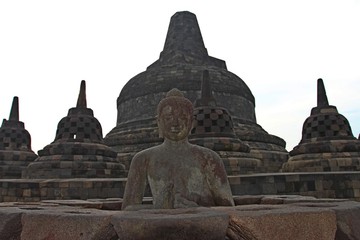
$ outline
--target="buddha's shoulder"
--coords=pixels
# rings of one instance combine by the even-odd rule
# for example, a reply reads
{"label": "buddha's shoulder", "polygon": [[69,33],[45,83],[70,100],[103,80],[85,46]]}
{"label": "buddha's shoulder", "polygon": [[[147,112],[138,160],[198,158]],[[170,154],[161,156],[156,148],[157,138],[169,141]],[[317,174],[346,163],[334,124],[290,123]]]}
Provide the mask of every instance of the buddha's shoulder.
{"label": "buddha's shoulder", "polygon": [[145,157],[151,156],[161,151],[161,147],[158,145],[159,146],[154,146],[143,150],[138,152],[138,153],[135,154],[134,158]]}

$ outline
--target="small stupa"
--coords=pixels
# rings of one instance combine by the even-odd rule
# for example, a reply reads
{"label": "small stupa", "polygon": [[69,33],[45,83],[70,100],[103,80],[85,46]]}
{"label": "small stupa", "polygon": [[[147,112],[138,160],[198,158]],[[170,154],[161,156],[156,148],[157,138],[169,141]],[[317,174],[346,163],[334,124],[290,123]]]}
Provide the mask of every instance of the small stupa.
{"label": "small stupa", "polygon": [[0,128],[0,178],[21,178],[22,170],[28,166],[28,164],[35,160],[38,156],[31,150],[31,137],[29,133],[25,128],[24,122],[19,121],[19,100],[16,95],[13,99],[12,105],[10,113],[9,120],[3,119],[2,125]]}
{"label": "small stupa", "polygon": [[305,121],[303,125],[302,138],[299,144],[289,153],[290,155],[288,162],[283,165],[282,172],[312,172],[335,171],[356,171],[360,170],[360,141],[354,137],[349,122],[343,115],[339,114],[336,107],[329,105],[323,81],[322,79],[318,79],[317,100],[317,106],[311,110],[311,115]]}
{"label": "small stupa", "polygon": [[54,178],[96,178],[119,177],[126,175],[124,166],[117,161],[117,153],[103,143],[102,129],[98,120],[94,117],[93,110],[87,107],[86,100],[85,83],[84,79],[81,83],[80,91],[76,107],[69,109],[67,116],[60,120],[58,125],[54,142],[46,146],[42,150],[38,151],[39,157],[32,163],[28,167],[22,176],[25,178],[45,178],[49,179]]}
{"label": "small stupa", "polygon": [[250,155],[250,147],[242,142],[236,135],[233,128],[233,122],[231,116],[226,108],[218,106],[212,92],[210,81],[209,71],[204,69],[202,78],[201,97],[195,101],[194,108],[194,125],[188,140],[192,143],[209,148],[217,152],[223,161],[228,175],[236,175],[242,173],[251,173],[259,171],[259,167],[261,166],[261,161]]}

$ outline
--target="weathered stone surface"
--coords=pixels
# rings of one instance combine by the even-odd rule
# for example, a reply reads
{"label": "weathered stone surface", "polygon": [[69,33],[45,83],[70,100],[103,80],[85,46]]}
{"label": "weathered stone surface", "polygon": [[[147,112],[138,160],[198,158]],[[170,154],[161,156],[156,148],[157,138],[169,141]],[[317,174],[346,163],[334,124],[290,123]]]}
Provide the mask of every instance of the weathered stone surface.
{"label": "weathered stone surface", "polygon": [[360,216],[359,218],[360,212],[360,206],[354,207],[353,203],[345,202],[344,203],[338,206],[333,208],[335,211],[337,219],[337,223],[336,240],[353,240],[360,239]]}
{"label": "weathered stone surface", "polygon": [[329,198],[350,199],[358,201],[360,200],[360,171],[344,171],[342,172],[336,172],[292,173],[266,173],[250,174],[235,176],[229,176],[229,180],[232,191],[234,195],[292,195],[313,196],[317,198]]}
{"label": "weathered stone surface", "polygon": [[265,196],[261,195],[246,195],[242,196],[234,196],[234,202],[236,206],[241,205],[259,204],[261,203],[261,199]]}
{"label": "weathered stone surface", "polygon": [[146,149],[136,154],[131,163],[127,180],[122,208],[129,210],[136,210],[140,208],[149,207],[142,204],[147,183],[151,190],[153,201],[152,208],[159,209],[165,209],[180,208],[204,206],[204,207],[215,206],[234,206],[232,195],[223,162],[216,152],[204,147],[189,143],[188,138],[192,125],[193,117],[193,104],[177,89],[172,89],[167,94],[159,103],[157,109],[159,130],[164,139],[161,145]]}
{"label": "weathered stone surface", "polygon": [[10,208],[2,209],[0,207],[0,239],[9,240],[20,240],[20,236],[22,231],[21,216],[22,214],[20,210]]}
{"label": "weathered stone surface", "polygon": [[318,95],[317,106],[311,110],[311,114],[304,122],[302,133],[302,138],[300,142],[290,153],[290,157],[287,162],[283,164],[282,172],[313,172],[336,171],[360,171],[360,141],[353,136],[349,122],[343,115],[339,114],[336,107],[329,105],[326,94],[324,84],[322,79],[318,79]]}
{"label": "weathered stone surface", "polygon": [[99,199],[79,200],[45,200],[41,202],[43,203],[59,205],[71,206],[87,208],[92,208],[104,210],[121,210],[122,200],[121,198],[109,198],[105,199]]}
{"label": "weathered stone surface", "polygon": [[250,147],[242,142],[239,137],[235,134],[233,122],[232,118],[227,109],[223,107],[219,107],[211,89],[209,71],[205,70],[202,77],[201,97],[196,100],[194,106],[194,121],[189,140],[192,143],[211,149],[219,154],[223,161],[228,175],[236,175],[242,173],[248,173],[259,172],[264,168],[259,168],[262,164],[261,160],[254,157],[254,155],[250,153]]}
{"label": "weathered stone surface", "polygon": [[24,212],[21,220],[23,225],[21,235],[21,239],[32,240],[44,239],[59,240],[81,239],[88,240],[98,240],[103,239],[116,240],[118,237],[111,223],[111,219],[112,213],[105,211],[99,211],[87,209],[80,209],[64,207],[55,207],[51,208],[39,206],[40,207],[23,207]]}
{"label": "weathered stone surface", "polygon": [[[345,240],[359,239],[360,233],[359,227],[360,211],[360,203],[346,200],[328,199],[315,199],[310,197],[296,196],[241,196],[245,202],[247,197],[249,203],[257,197],[273,199],[276,204],[267,204],[272,201],[266,201],[255,204],[247,204],[234,207],[218,207],[156,210],[124,211],[110,211],[98,210],[99,205],[93,204],[112,200],[70,201],[51,201],[28,204],[22,203],[0,203],[0,239],[45,239],[58,240],[81,239],[105,240],[132,239],[215,239],[224,240],[226,235],[228,240],[257,240],[280,239],[329,240],[333,239],[340,240]],[[290,200],[290,203],[275,201],[280,198]]]}
{"label": "weathered stone surface", "polygon": [[225,239],[226,232],[228,225],[229,218],[228,214],[219,211],[215,211],[207,208],[193,208],[189,209],[157,210],[143,210],[135,212],[124,212],[113,217],[112,223],[119,236],[120,239],[148,240],[177,239],[191,240],[206,239],[221,240]]}
{"label": "weathered stone surface", "polygon": [[[251,195],[257,200],[259,195],[293,195],[312,196],[318,198],[327,198],[348,199],[360,201],[360,171],[352,172],[326,172],[304,173],[266,173],[248,174],[228,177],[233,196]],[[43,179],[4,179],[0,180],[0,202],[9,202],[20,201],[31,202],[43,200],[82,199],[83,200],[90,199],[123,198],[127,178],[92,178],[90,179],[53,179],[49,180]],[[150,188],[146,188],[144,194],[147,198],[151,196]],[[292,199],[282,199],[285,203]],[[250,201],[247,198],[243,201]]]}
{"label": "weathered stone surface", "polygon": [[198,98],[200,92],[201,78],[204,70],[209,71],[214,92],[219,107],[226,107],[233,119],[235,133],[242,141],[256,151],[257,159],[263,159],[265,162],[263,171],[278,171],[287,159],[287,153],[284,140],[280,138],[267,133],[261,126],[256,123],[255,108],[255,99],[246,83],[233,73],[227,70],[225,61],[209,56],[202,37],[196,16],[192,12],[176,12],[171,18],[164,47],[159,59],[152,64],[143,72],[130,79],[123,88],[117,100],[117,109],[118,113],[117,124],[105,137],[106,144],[112,147],[118,152],[125,164],[136,152],[157,145],[161,143],[156,124],[156,105],[170,89],[177,88],[184,92],[185,96],[193,102]]}
{"label": "weathered stone surface", "polygon": [[104,145],[101,125],[98,120],[94,117],[93,110],[87,107],[86,102],[85,81],[83,80],[80,87],[80,91],[76,107],[69,109],[68,115],[60,120],[56,133],[55,141],[39,150],[39,157],[24,170],[22,176],[24,178],[40,179],[75,178],[100,178],[121,177],[126,175],[125,166],[118,161],[116,152],[108,146]]}
{"label": "weathered stone surface", "polygon": [[4,119],[0,128],[0,178],[7,179],[12,179],[21,178],[22,171],[27,167],[29,163],[33,162],[38,156],[32,151],[31,146],[31,137],[29,133],[25,128],[25,124],[19,120],[19,104],[18,97],[14,97],[11,109],[9,118],[8,120]]}
{"label": "weathered stone surface", "polygon": [[[258,206],[250,205],[246,206],[236,207],[228,212],[230,216],[230,223],[228,231],[228,235],[230,239],[242,239],[236,237],[240,236],[244,239],[253,239],[264,240],[269,239],[286,240],[290,239],[305,240],[325,240],[334,239],[336,230],[336,216],[334,211],[328,209],[318,208],[304,208],[292,206],[283,207],[282,205],[262,205]],[[223,209],[222,210],[227,211],[227,209]]]}

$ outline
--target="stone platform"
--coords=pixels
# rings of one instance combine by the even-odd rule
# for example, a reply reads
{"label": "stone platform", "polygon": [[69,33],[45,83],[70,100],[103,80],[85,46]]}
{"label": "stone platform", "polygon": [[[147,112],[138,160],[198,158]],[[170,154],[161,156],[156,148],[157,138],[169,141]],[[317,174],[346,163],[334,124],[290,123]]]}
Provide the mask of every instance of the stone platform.
{"label": "stone platform", "polygon": [[122,199],[87,200],[56,200],[30,203],[12,202],[0,204],[0,239],[24,239],[28,240],[43,239],[61,240],[78,239],[104,240],[131,239],[222,239],[234,240],[239,239],[256,240],[271,239],[283,240],[294,239],[301,240],[360,239],[360,203],[346,200],[318,199],[311,197],[281,195],[277,196],[234,196],[236,207],[195,208],[163,210],[143,210],[134,212],[120,211]]}

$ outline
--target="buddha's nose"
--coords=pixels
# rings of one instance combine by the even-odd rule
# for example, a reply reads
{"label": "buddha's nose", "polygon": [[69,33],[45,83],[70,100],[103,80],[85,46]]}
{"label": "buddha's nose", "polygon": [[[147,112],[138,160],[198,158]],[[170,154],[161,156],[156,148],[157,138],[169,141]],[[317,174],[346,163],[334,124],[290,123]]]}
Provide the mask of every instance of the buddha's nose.
{"label": "buddha's nose", "polygon": [[173,124],[174,126],[178,126],[179,124],[179,120],[176,116],[173,120]]}

